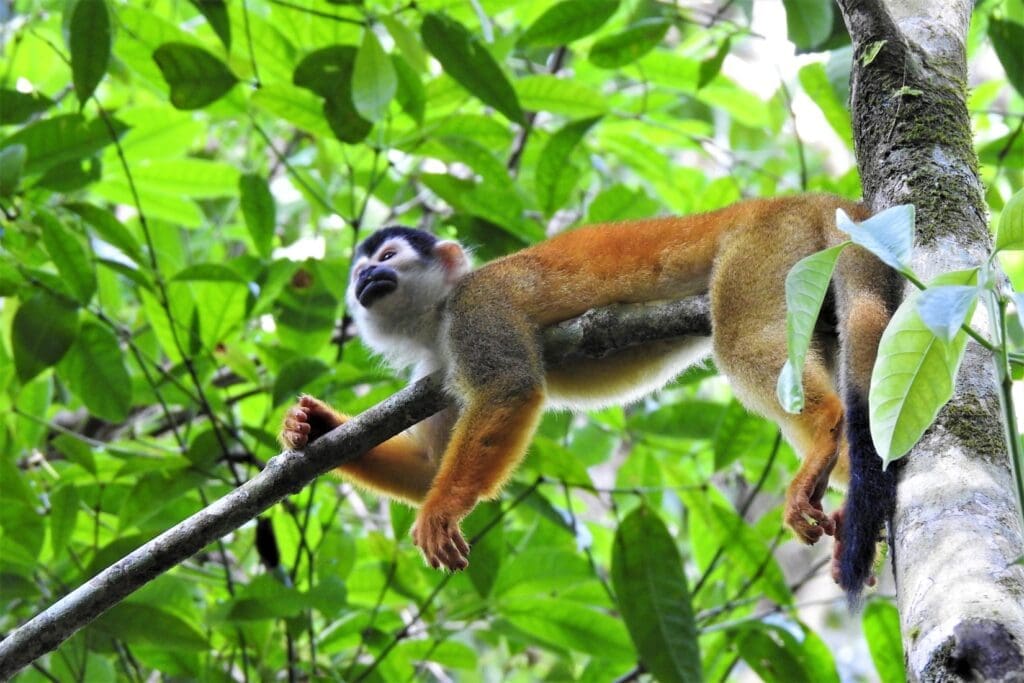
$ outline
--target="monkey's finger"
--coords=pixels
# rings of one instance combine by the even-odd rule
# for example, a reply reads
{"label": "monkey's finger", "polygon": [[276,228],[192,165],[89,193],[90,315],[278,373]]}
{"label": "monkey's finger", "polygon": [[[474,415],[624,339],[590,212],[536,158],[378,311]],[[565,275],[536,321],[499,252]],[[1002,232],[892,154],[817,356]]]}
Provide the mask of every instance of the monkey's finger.
{"label": "monkey's finger", "polygon": [[460,532],[456,531],[452,537],[452,541],[462,556],[467,557],[470,552],[470,546]]}

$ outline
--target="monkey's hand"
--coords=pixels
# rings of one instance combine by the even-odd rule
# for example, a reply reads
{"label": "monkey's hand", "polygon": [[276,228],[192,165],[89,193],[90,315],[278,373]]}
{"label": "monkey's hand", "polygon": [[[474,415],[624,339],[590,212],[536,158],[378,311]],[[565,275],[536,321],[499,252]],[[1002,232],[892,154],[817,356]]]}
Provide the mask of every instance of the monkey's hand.
{"label": "monkey's hand", "polygon": [[452,571],[460,571],[467,567],[470,548],[460,531],[459,518],[428,502],[420,510],[412,532],[414,542],[421,550],[426,561],[435,569],[442,568]]}
{"label": "monkey's hand", "polygon": [[326,404],[308,395],[302,395],[297,404],[286,413],[279,439],[282,445],[287,448],[299,450],[345,422],[344,418]]}
{"label": "monkey's hand", "polygon": [[813,487],[810,493],[805,489],[797,486],[791,486],[787,494],[784,515],[784,520],[793,530],[802,541],[808,544],[814,544],[825,534],[834,535],[836,527],[834,519],[825,513],[821,504],[821,496]]}

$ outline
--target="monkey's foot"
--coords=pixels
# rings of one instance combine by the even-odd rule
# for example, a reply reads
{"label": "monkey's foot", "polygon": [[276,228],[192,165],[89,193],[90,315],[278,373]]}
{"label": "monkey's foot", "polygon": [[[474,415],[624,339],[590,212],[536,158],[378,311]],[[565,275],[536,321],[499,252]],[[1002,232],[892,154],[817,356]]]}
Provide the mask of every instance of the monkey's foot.
{"label": "monkey's foot", "polygon": [[468,556],[470,549],[460,530],[458,522],[446,514],[431,513],[425,505],[417,519],[412,532],[414,542],[421,550],[427,563],[435,569],[442,568],[452,571],[460,571],[468,566]]}
{"label": "monkey's foot", "polygon": [[812,502],[807,495],[799,492],[788,496],[784,513],[784,521],[797,535],[804,542],[808,544],[815,544],[823,534],[834,535],[836,526],[834,520],[824,512],[820,504]]}
{"label": "monkey's foot", "polygon": [[340,416],[324,403],[308,395],[302,395],[297,404],[286,413],[279,440],[285,447],[298,450],[303,448],[342,423]]}
{"label": "monkey's foot", "polygon": [[[840,560],[843,545],[842,540],[842,533],[844,513],[844,509],[841,509],[832,514],[832,519],[835,531],[834,535],[835,537],[831,566],[831,576],[836,584],[840,584],[841,569]],[[877,584],[877,579],[872,573],[865,582],[866,586],[871,587]]]}

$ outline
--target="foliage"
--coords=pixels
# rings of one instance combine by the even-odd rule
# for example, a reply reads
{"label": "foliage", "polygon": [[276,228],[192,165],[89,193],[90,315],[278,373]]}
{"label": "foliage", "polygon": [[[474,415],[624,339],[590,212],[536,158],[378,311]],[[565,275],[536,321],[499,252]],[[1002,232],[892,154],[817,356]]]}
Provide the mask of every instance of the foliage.
{"label": "foliage", "polygon": [[[484,261],[576,224],[714,209],[740,198],[814,189],[858,196],[846,102],[849,53],[836,13],[806,9],[821,3],[755,3],[787,12],[789,37],[806,55],[770,52],[754,25],[750,0],[717,11],[702,3],[483,0],[478,3],[260,1],[16,0],[2,27],[6,50],[0,70],[0,204],[5,221],[0,271],[0,442],[0,632],[9,630],[135,547],[241,483],[278,451],[274,435],[290,398],[305,390],[357,414],[399,387],[337,321],[344,317],[343,289],[353,245],[375,227],[393,223],[419,225],[470,242]],[[782,533],[778,503],[795,461],[769,424],[742,411],[710,370],[700,367],[643,404],[584,416],[548,415],[520,473],[502,501],[481,505],[465,525],[476,539],[469,571],[446,577],[424,567],[408,538],[412,512],[323,479],[129,598],[18,678],[26,681],[167,677],[220,680],[291,675],[335,680],[486,679],[604,681],[643,667],[668,680],[725,679],[739,662],[770,680],[837,680],[837,663],[848,675],[865,672],[826,646],[852,638],[804,608],[811,553]],[[999,212],[1022,179],[1021,99],[1002,74],[989,74],[970,99],[989,202]],[[988,35],[1008,68],[1024,13],[1014,1],[981,4],[971,35],[971,54],[989,54]],[[899,657],[893,610],[871,608],[864,623],[879,670],[887,679]],[[701,658],[655,658],[664,642]]]}

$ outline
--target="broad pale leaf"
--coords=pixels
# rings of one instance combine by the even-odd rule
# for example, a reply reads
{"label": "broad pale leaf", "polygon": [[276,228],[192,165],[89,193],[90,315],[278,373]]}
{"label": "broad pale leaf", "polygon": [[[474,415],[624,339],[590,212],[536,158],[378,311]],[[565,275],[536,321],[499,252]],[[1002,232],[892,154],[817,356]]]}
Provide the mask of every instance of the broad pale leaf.
{"label": "broad pale leaf", "polygon": [[831,35],[833,20],[833,8],[831,3],[814,0],[782,0],[786,11],[788,37],[797,47],[803,50],[808,50],[821,44]]}
{"label": "broad pale leaf", "polygon": [[384,51],[373,30],[368,26],[364,31],[363,41],[356,55],[353,69],[352,84],[353,103],[357,112],[366,119],[374,123],[384,117],[397,90],[397,77],[391,59]]}
{"label": "broad pale leaf", "polygon": [[701,681],[700,655],[694,613],[681,559],[674,541],[658,515],[646,506],[641,506],[628,515],[619,525],[614,539],[611,574],[619,610],[646,669],[658,680],[667,683]]}
{"label": "broad pale leaf", "polygon": [[1024,250],[1024,188],[1015,193],[1003,208],[996,234],[996,251],[1015,251]]}
{"label": "broad pale leaf", "polygon": [[946,342],[950,342],[970,315],[979,295],[979,288],[974,286],[960,285],[947,285],[927,289],[920,294],[918,312],[923,322],[937,337]]}
{"label": "broad pale leaf", "polygon": [[0,197],[9,197],[17,191],[24,168],[27,155],[27,147],[22,144],[15,144],[0,149]]}
{"label": "broad pale leaf", "polygon": [[583,137],[598,119],[592,118],[569,123],[558,131],[549,139],[542,152],[536,168],[536,184],[538,201],[546,216],[550,216],[565,202],[572,189],[572,184],[565,181],[575,169],[570,162],[570,156]]}
{"label": "broad pale leaf", "polygon": [[79,303],[87,304],[96,290],[97,284],[91,257],[80,237],[68,228],[52,213],[43,209],[37,209],[33,219],[42,229],[43,242],[66,285]]}
{"label": "broad pale leaf", "polygon": [[[907,298],[899,308],[882,336],[872,376],[869,396],[871,433],[875,446],[885,465],[905,455],[920,438],[952,395],[956,375],[962,360],[967,340],[966,332],[961,331],[949,342],[941,341],[925,324],[918,313],[919,291]],[[974,270],[944,274],[931,283],[929,287],[947,284],[963,285],[970,283],[975,276]]]}
{"label": "broad pale leaf", "polygon": [[885,210],[860,223],[855,222],[841,209],[837,209],[837,227],[849,235],[853,242],[869,250],[890,267],[904,272],[909,266],[913,248],[915,221],[915,209],[913,205],[899,205]]}
{"label": "broad pale leaf", "polygon": [[266,179],[257,174],[243,174],[239,179],[240,202],[243,215],[249,234],[258,253],[265,258],[271,255],[275,230],[276,214],[276,207],[273,196],[270,191]]}
{"label": "broad pale leaf", "polygon": [[892,604],[883,600],[870,600],[865,608],[862,619],[863,633],[880,680],[893,683],[903,683],[906,679],[903,651],[898,612]]}
{"label": "broad pale leaf", "polygon": [[849,242],[810,255],[800,260],[789,271],[785,284],[787,315],[787,339],[789,355],[777,382],[777,399],[787,412],[798,413],[803,409],[804,403],[802,376],[805,359],[819,314],[828,289],[838,257]]}

